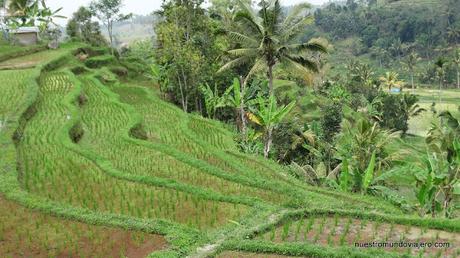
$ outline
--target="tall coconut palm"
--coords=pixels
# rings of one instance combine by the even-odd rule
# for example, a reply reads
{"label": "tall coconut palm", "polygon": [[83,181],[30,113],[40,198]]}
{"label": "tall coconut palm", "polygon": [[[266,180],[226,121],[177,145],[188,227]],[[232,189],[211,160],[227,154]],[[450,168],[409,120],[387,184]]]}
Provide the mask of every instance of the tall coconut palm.
{"label": "tall coconut palm", "polygon": [[454,56],[452,60],[452,63],[455,65],[457,74],[457,88],[460,89],[460,48],[459,48],[455,50]]}
{"label": "tall coconut palm", "polygon": [[380,77],[380,81],[384,84],[384,86],[388,87],[388,88],[390,92],[393,87],[401,88],[403,84],[403,82],[398,79],[399,75],[398,73],[394,72],[387,72],[386,71],[385,76]]}
{"label": "tall coconut palm", "polygon": [[414,73],[415,67],[418,61],[420,60],[417,53],[413,52],[411,52],[406,58],[403,63],[410,74],[411,84],[412,92],[413,94],[415,90],[414,79]]}
{"label": "tall coconut palm", "polygon": [[445,75],[446,75],[446,70],[447,62],[444,58],[440,57],[441,58],[438,58],[434,64],[436,69],[436,77],[438,78],[439,82],[439,102],[441,105],[442,101],[441,92],[443,87]]}
{"label": "tall coconut palm", "polygon": [[222,71],[247,64],[251,64],[252,67],[246,76],[244,83],[245,85],[249,78],[257,72],[266,71],[269,82],[269,94],[273,95],[273,71],[275,66],[281,63],[285,67],[299,72],[306,75],[312,71],[318,71],[318,64],[312,57],[311,53],[327,53],[327,47],[317,41],[301,42],[296,41],[298,34],[313,20],[308,14],[310,4],[302,4],[295,6],[289,14],[284,17],[279,0],[267,1],[262,0],[260,3],[260,10],[256,11],[249,5],[240,0],[240,10],[235,14],[234,21],[238,23],[243,32],[233,31],[229,31],[228,35],[236,42],[239,47],[228,51],[228,53],[233,59],[221,67],[220,71]]}

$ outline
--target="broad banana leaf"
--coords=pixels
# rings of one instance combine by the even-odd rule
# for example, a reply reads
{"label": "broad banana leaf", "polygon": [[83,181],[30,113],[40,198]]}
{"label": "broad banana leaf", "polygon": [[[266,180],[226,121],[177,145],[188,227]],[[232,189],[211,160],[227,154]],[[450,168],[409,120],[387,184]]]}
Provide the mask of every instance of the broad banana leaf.
{"label": "broad banana leaf", "polygon": [[364,192],[367,191],[367,190],[370,185],[372,181],[374,176],[374,172],[376,161],[376,154],[375,150],[372,154],[372,156],[368,166],[364,174],[363,183],[363,190]]}

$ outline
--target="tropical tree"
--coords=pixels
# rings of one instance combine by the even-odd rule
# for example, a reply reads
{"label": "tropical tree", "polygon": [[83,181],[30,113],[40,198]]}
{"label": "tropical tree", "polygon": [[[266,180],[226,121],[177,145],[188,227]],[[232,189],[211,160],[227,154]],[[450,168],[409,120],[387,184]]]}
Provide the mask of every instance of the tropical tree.
{"label": "tropical tree", "polygon": [[409,128],[408,122],[411,117],[417,116],[426,110],[420,107],[418,103],[419,99],[416,95],[406,93],[404,94],[390,94],[381,92],[374,103],[374,107],[379,113],[379,117],[378,121],[381,126],[388,129],[397,131],[401,131],[404,137]]}
{"label": "tropical tree", "polygon": [[440,104],[442,102],[441,93],[443,87],[445,75],[446,75],[447,61],[443,57],[439,57],[434,64],[435,66],[436,72],[435,70],[436,76],[436,77],[439,81],[439,100]]}
{"label": "tropical tree", "polygon": [[278,106],[276,99],[274,95],[270,95],[268,100],[261,96],[258,97],[257,101],[258,107],[253,113],[249,112],[248,116],[251,121],[263,128],[264,140],[264,157],[268,158],[270,152],[273,139],[273,131],[275,128],[295,106],[295,101],[285,106]]}
{"label": "tropical tree", "polygon": [[387,86],[389,91],[391,91],[392,88],[401,88],[403,84],[403,81],[400,81],[398,77],[399,77],[399,74],[395,72],[386,72],[384,76],[380,77],[380,80],[386,88]]}
{"label": "tropical tree", "polygon": [[262,0],[260,3],[260,11],[255,10],[248,4],[240,1],[240,8],[242,9],[235,14],[234,21],[239,23],[245,29],[242,32],[234,31],[227,32],[230,37],[238,43],[238,47],[228,51],[228,53],[233,59],[221,67],[220,71],[222,71],[251,63],[252,67],[246,75],[245,84],[250,77],[258,72],[264,71],[267,72],[269,84],[269,94],[273,95],[273,71],[276,65],[281,63],[285,67],[299,72],[303,74],[307,74],[311,71],[318,71],[318,63],[307,54],[319,52],[327,53],[326,47],[322,44],[316,41],[302,42],[304,43],[295,42],[297,37],[307,24],[311,23],[312,18],[306,14],[311,5],[305,4],[301,4],[293,7],[291,12],[283,19],[283,13],[279,0],[271,1],[266,1]]}
{"label": "tropical tree", "polygon": [[84,42],[86,42],[96,46],[106,45],[107,43],[104,37],[101,32],[100,27],[98,22],[92,20],[94,15],[90,9],[82,6],[75,12],[69,20],[66,27],[66,31],[69,36],[73,38],[77,38]]}
{"label": "tropical tree", "polygon": [[414,80],[414,71],[417,63],[420,59],[418,56],[418,54],[414,52],[412,52],[408,55],[407,55],[403,63],[410,74],[412,91],[414,94],[415,89]]}
{"label": "tropical tree", "polygon": [[460,48],[457,48],[454,53],[454,58],[453,56],[452,62],[454,65],[456,69],[457,77],[457,88],[460,89]]}
{"label": "tropical tree", "polygon": [[[423,200],[427,199],[431,201],[431,206],[429,210],[433,217],[438,210],[442,210],[445,217],[449,217],[452,213],[451,205],[455,195],[460,195],[460,121],[449,112],[445,111],[440,114],[440,123],[433,125],[426,140],[428,147],[428,158],[426,175],[419,176],[417,180],[422,182],[418,192],[419,201],[423,205]],[[431,195],[426,193],[429,189],[435,193]]]}
{"label": "tropical tree", "polygon": [[401,57],[403,50],[404,49],[403,44],[400,38],[397,38],[397,39],[393,41],[394,42],[390,45],[389,49],[393,56],[395,56],[398,58],[398,62],[401,58]]}
{"label": "tropical tree", "polygon": [[223,85],[230,77],[225,74],[217,76],[216,72],[220,66],[215,62],[222,51],[217,43],[217,29],[213,20],[207,15],[206,10],[201,6],[204,0],[189,0],[187,1],[177,0],[164,1],[161,10],[156,13],[161,18],[155,25],[156,41],[154,55],[156,63],[162,67],[161,73],[163,78],[168,78],[170,83],[167,88],[170,99],[176,103],[181,105],[183,110],[186,112],[193,110],[201,112],[203,97],[198,86],[208,83],[211,85]]}
{"label": "tropical tree", "polygon": [[343,163],[346,162],[347,166],[341,166],[350,175],[340,175],[341,179],[348,182],[346,188],[354,192],[360,192],[364,193],[368,191],[370,187],[382,173],[386,167],[387,169],[392,161],[396,159],[398,154],[389,150],[388,147],[398,135],[397,133],[388,131],[380,128],[377,122],[372,121],[362,116],[355,121],[345,120],[343,124],[343,129],[338,139],[337,145],[337,156]]}
{"label": "tropical tree", "polygon": [[90,3],[90,9],[106,27],[108,32],[111,49],[112,55],[114,54],[113,45],[114,40],[113,29],[113,23],[126,20],[132,17],[132,14],[121,14],[121,9],[123,5],[123,0],[96,0]]}

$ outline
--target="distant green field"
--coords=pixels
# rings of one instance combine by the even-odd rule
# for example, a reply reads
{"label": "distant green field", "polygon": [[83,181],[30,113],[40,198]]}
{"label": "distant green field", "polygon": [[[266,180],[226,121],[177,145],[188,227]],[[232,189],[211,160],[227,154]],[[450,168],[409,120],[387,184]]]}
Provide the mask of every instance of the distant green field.
{"label": "distant green field", "polygon": [[460,90],[443,90],[440,92],[436,89],[416,89],[415,94],[419,96],[420,100],[420,106],[426,109],[427,111],[416,117],[411,118],[409,122],[409,129],[408,133],[411,134],[425,137],[433,122],[437,121],[436,115],[431,110],[432,103],[435,103],[435,109],[438,114],[443,111],[449,111],[455,115],[459,115],[460,99]]}

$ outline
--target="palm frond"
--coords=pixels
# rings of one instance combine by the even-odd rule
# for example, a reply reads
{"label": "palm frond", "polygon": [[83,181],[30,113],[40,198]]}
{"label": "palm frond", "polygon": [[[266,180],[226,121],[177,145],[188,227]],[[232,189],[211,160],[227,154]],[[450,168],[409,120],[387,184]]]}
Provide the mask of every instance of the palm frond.
{"label": "palm frond", "polygon": [[244,56],[248,57],[252,56],[256,56],[258,51],[258,49],[250,48],[242,48],[238,49],[235,49],[227,51],[228,54],[235,56],[240,56],[238,57]]}
{"label": "palm frond", "polygon": [[287,28],[282,31],[281,30],[282,35],[281,39],[282,38],[284,42],[288,42],[292,40],[293,38],[294,37],[298,35],[298,32],[302,31],[306,26],[310,24],[314,21],[313,17],[309,16],[308,16],[291,25]]}
{"label": "palm frond", "polygon": [[291,66],[300,72],[306,73],[307,74],[311,71],[316,72],[320,71],[319,70],[317,63],[301,56],[291,56],[287,55],[283,57],[282,58],[282,59],[286,64]]}
{"label": "palm frond", "polygon": [[247,11],[239,11],[235,14],[234,19],[234,21],[239,22],[243,22],[247,24],[253,29],[261,35],[265,34],[264,33],[264,30],[257,17],[251,14],[251,12]]}
{"label": "palm frond", "polygon": [[249,62],[249,57],[245,56],[241,56],[243,57],[239,57],[231,61],[230,61],[221,67],[217,72],[218,73],[220,73],[227,70],[240,66]]}
{"label": "palm frond", "polygon": [[328,47],[323,44],[319,42],[315,41],[309,41],[311,42],[300,44],[296,44],[290,45],[289,44],[288,49],[292,49],[296,51],[302,52],[303,51],[310,51],[315,52],[328,53]]}
{"label": "palm frond", "polygon": [[259,42],[253,38],[250,37],[238,32],[233,31],[225,33],[231,38],[229,39],[231,39],[240,43],[244,43],[250,46],[258,46],[258,44]]}
{"label": "palm frond", "polygon": [[281,31],[288,29],[292,24],[292,22],[303,18],[299,17],[302,13],[310,9],[311,7],[312,6],[308,3],[303,3],[293,6],[291,10],[286,17],[281,26]]}
{"label": "palm frond", "polygon": [[266,63],[264,59],[263,58],[259,58],[255,63],[251,69],[246,76],[244,82],[245,85],[251,77],[258,72],[259,72],[265,69],[266,67]]}

